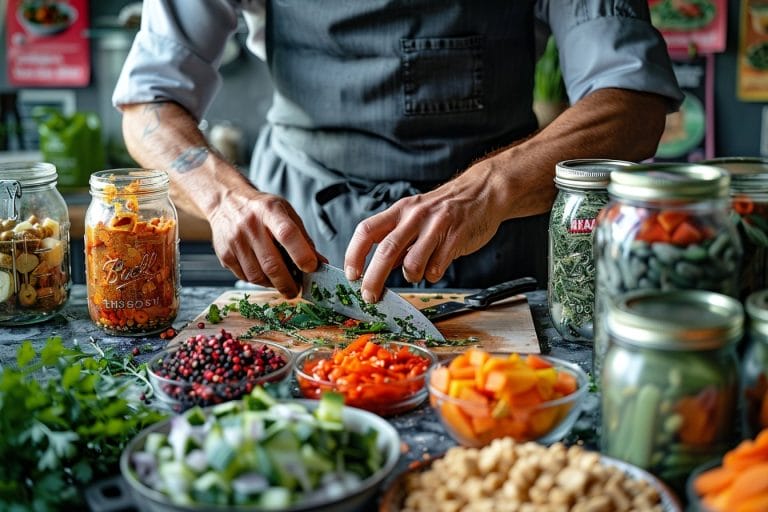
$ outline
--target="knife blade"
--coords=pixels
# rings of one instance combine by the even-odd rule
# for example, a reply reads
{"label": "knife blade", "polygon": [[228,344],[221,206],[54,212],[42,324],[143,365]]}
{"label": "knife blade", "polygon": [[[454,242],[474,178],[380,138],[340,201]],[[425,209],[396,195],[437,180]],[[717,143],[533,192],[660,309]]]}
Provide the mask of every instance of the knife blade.
{"label": "knife blade", "polygon": [[301,278],[302,290],[301,295],[304,299],[354,319],[370,322],[384,321],[392,332],[405,334],[407,336],[444,342],[445,338],[429,319],[417,308],[398,294],[385,288],[380,301],[374,304],[368,304],[363,300],[360,292],[361,280],[350,282],[340,268],[321,262],[316,271],[302,274]]}
{"label": "knife blade", "polygon": [[436,305],[423,308],[420,311],[432,322],[452,316],[462,312],[471,311],[476,311],[485,308],[498,301],[521,293],[535,290],[538,287],[536,279],[529,277],[524,277],[495,285],[465,297],[463,302],[454,301],[441,303]]}

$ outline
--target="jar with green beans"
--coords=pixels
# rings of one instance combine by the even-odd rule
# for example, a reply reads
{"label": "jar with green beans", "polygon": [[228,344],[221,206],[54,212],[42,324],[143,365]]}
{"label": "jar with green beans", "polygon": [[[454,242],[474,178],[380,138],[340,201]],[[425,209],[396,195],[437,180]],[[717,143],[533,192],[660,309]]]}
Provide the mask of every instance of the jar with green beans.
{"label": "jar with green beans", "polygon": [[611,171],[619,167],[631,165],[630,162],[602,159],[578,159],[559,162],[556,167],[555,181],[558,191],[550,214],[549,231],[549,263],[548,300],[550,316],[554,326],[562,337],[569,341],[591,341],[593,336],[593,316],[595,296],[595,270],[593,250],[593,231],[598,213],[609,202],[607,188]]}
{"label": "jar with green beans", "polygon": [[768,427],[768,288],[750,294],[745,303],[749,326],[746,347],[744,354],[742,369],[742,386],[744,397],[743,419],[745,437],[754,438],[759,432]]}
{"label": "jar with green beans", "polygon": [[607,337],[602,323],[609,305],[623,294],[635,290],[676,290],[699,289],[737,296],[739,287],[739,270],[742,254],[740,238],[731,220],[729,199],[730,177],[725,170],[712,166],[673,163],[665,164],[658,163],[626,167],[612,172],[608,189],[610,200],[599,216],[595,230],[596,292],[595,330],[593,357],[593,370],[599,386],[600,370],[607,346]]}
{"label": "jar with green beans", "polygon": [[704,163],[722,168],[731,175],[731,218],[739,233],[743,247],[744,255],[741,267],[739,297],[744,301],[751,293],[768,288],[768,159],[748,157],[727,157],[709,160]]}
{"label": "jar with green beans", "polygon": [[649,470],[677,489],[681,489],[689,473],[700,464],[722,455],[739,440],[737,415],[739,395],[739,369],[736,346],[743,334],[744,313],[740,301],[722,294],[697,290],[661,292],[657,290],[627,293],[610,305],[605,324],[610,342],[602,371],[601,407],[602,411],[601,452]]}

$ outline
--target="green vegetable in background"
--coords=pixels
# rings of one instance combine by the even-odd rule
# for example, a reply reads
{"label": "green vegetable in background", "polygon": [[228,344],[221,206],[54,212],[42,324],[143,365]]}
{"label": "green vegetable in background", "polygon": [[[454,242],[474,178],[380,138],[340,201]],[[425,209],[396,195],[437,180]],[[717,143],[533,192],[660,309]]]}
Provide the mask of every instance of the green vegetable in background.
{"label": "green vegetable in background", "polygon": [[557,103],[566,101],[566,93],[561,71],[559,64],[559,53],[553,36],[549,36],[544,52],[536,64],[534,78],[534,93],[533,97],[535,101],[544,102],[553,102]]}
{"label": "green vegetable in background", "polygon": [[163,414],[149,408],[140,398],[152,391],[144,376],[144,369],[133,362],[132,356],[120,357],[93,344],[96,353],[87,353],[79,347],[65,347],[59,337],[49,339],[38,354],[28,340],[17,350],[16,367],[0,367],[0,461],[0,510],[14,512],[29,511],[84,510],[78,489],[99,478],[117,473],[120,454],[129,440],[143,428],[163,418]]}

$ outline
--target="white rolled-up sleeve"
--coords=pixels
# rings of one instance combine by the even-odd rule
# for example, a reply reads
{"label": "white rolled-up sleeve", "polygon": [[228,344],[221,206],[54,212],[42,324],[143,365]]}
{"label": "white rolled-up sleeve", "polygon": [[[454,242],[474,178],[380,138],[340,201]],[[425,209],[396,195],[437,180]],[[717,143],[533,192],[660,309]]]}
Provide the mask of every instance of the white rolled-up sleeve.
{"label": "white rolled-up sleeve", "polygon": [[675,78],[665,41],[656,28],[651,25],[647,0],[539,0],[537,15],[550,25],[560,53],[560,64],[569,99],[573,103],[596,90],[606,88],[620,88],[658,94],[669,98],[670,111],[676,110],[682,101],[683,95]]}
{"label": "white rolled-up sleeve", "polygon": [[118,108],[126,104],[166,101],[173,101],[180,104],[199,120],[210,105],[221,84],[221,77],[218,71],[227,38],[237,29],[238,7],[228,0],[144,0],[141,25],[121,71],[112,98],[113,104]]}

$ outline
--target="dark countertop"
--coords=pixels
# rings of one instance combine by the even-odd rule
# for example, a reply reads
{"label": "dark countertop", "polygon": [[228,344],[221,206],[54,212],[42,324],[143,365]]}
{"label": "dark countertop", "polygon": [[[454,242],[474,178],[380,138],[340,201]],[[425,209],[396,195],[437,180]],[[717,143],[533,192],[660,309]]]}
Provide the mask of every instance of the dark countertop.
{"label": "dark countertop", "polygon": [[[119,350],[129,351],[136,346],[143,346],[149,342],[155,350],[163,347],[166,342],[158,337],[116,337],[107,335],[92,323],[87,310],[85,285],[74,285],[68,302],[61,313],[46,322],[29,326],[0,328],[0,365],[14,361],[17,347],[25,340],[31,340],[35,346],[41,346],[49,336],[60,336],[67,345],[75,340],[82,343],[92,338],[104,347],[112,346]],[[404,470],[409,463],[441,454],[456,443],[446,434],[430,405],[426,402],[415,410],[389,419],[409,449],[401,459],[399,470]],[[589,373],[591,369],[591,347],[564,341],[551,324],[546,303],[546,290],[538,290],[527,294],[542,352],[577,363]],[[178,331],[192,320],[226,289],[221,287],[186,287],[181,290],[180,310],[174,326]],[[585,410],[566,442],[583,442],[592,448],[595,441],[595,420],[598,402],[597,397],[590,393],[585,404]],[[144,353],[139,358],[149,358],[151,354]]]}

